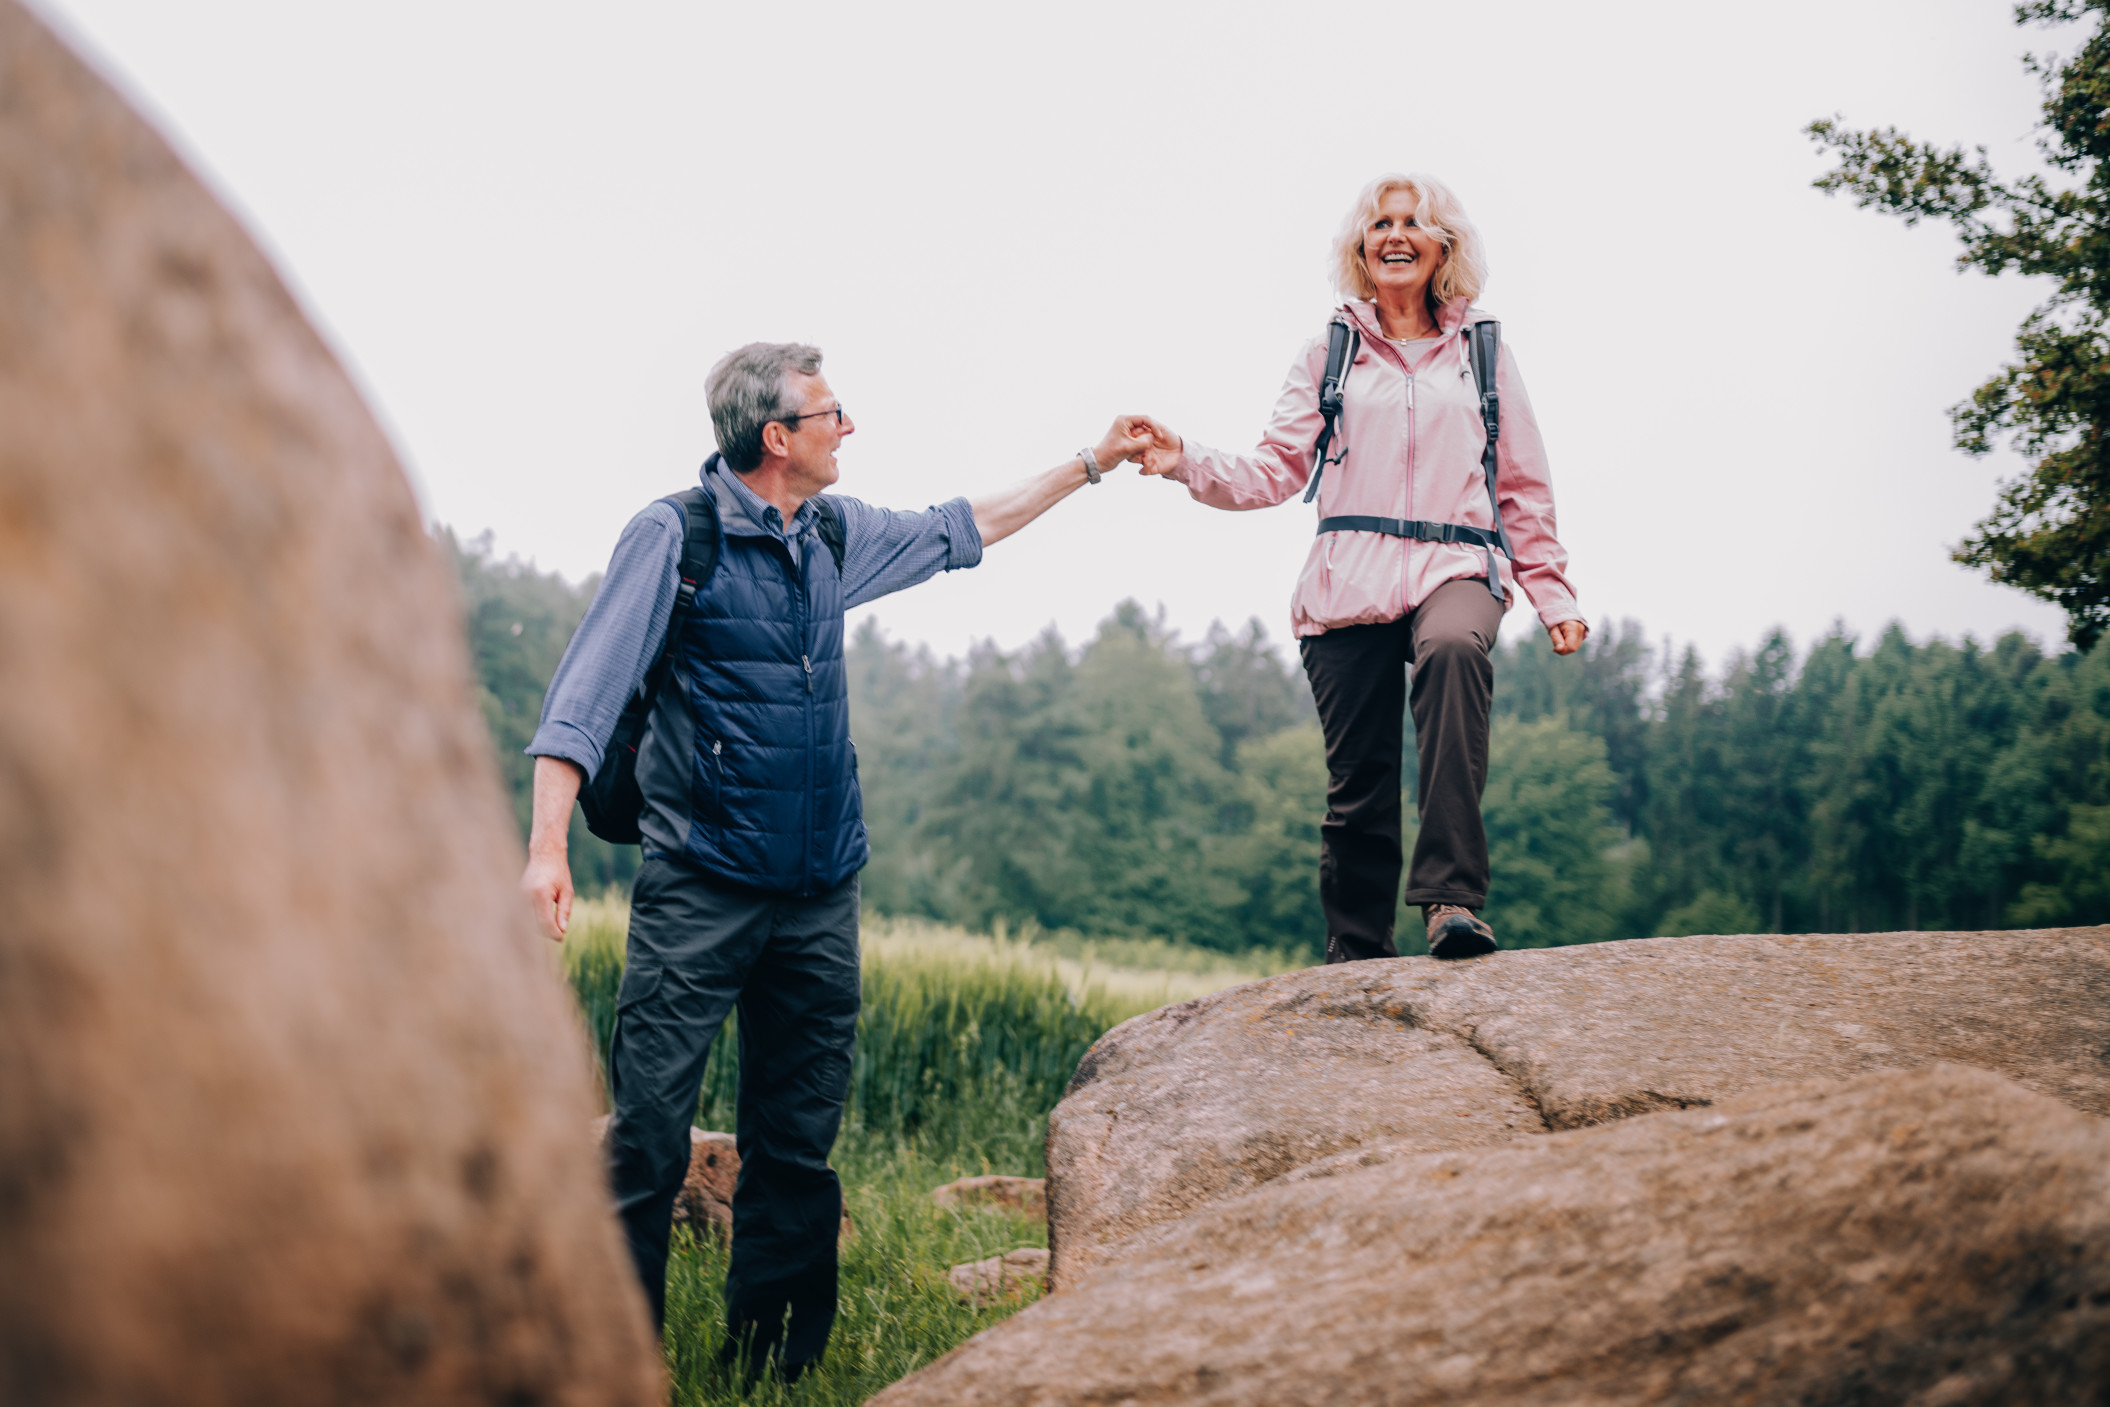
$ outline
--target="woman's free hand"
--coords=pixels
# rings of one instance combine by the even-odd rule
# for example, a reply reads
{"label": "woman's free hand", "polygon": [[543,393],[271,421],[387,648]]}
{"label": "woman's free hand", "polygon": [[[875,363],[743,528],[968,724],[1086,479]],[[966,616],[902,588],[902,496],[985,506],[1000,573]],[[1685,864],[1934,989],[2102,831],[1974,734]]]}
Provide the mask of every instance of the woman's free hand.
{"label": "woman's free hand", "polygon": [[1557,655],[1569,655],[1578,650],[1584,642],[1588,632],[1587,624],[1580,620],[1566,620],[1548,628],[1554,651]]}

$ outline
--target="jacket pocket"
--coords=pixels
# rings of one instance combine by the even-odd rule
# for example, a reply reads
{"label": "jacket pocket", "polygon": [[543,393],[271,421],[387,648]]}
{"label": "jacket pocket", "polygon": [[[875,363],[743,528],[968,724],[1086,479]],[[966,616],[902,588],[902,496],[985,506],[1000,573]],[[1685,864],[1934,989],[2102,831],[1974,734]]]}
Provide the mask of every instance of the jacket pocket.
{"label": "jacket pocket", "polygon": [[639,963],[627,967],[618,990],[616,1009],[618,1015],[651,1000],[660,987],[664,973],[664,968]]}

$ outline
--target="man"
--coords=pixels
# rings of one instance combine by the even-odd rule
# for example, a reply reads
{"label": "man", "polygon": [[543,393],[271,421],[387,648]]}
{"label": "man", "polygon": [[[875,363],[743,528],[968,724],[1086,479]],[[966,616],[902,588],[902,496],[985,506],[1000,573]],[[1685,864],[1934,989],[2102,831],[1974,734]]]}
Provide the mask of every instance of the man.
{"label": "man", "polygon": [[663,499],[636,515],[620,538],[600,590],[556,670],[529,753],[537,757],[526,891],[548,936],[561,942],[574,896],[566,852],[569,817],[583,781],[597,771],[617,719],[665,645],[671,665],[638,748],[644,861],[633,890],[627,958],[609,1064],[615,1110],[606,1136],[619,1214],[657,1323],[662,1325],[672,1204],[684,1180],[705,1057],[729,1010],[740,1010],[739,1174],[727,1295],[730,1352],[747,1342],[753,1368],[772,1353],[790,1378],[821,1355],[835,1315],[840,1184],[827,1162],[846,1096],[860,995],[858,874],[868,854],[848,721],[843,618],[845,609],[980,561],[981,553],[1144,446],[1124,419],[1095,448],[1005,492],[911,514],[830,496],[838,542],[824,542],[821,492],[838,479],[836,450],[855,427],[821,374],[821,352],[807,345],[754,343],[727,355],[709,374],[705,392],[719,447],[700,472],[721,528],[719,558],[674,640],[665,640],[679,586],[684,537],[681,510]]}

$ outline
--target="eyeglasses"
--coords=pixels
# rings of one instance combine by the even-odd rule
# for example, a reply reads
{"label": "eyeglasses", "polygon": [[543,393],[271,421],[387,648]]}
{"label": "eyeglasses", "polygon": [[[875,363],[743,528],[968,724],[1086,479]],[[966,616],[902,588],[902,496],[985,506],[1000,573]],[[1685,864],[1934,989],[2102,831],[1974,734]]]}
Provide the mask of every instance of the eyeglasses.
{"label": "eyeglasses", "polygon": [[787,422],[794,423],[810,418],[833,416],[839,428],[843,424],[845,417],[843,408],[839,402],[835,407],[782,418]]}

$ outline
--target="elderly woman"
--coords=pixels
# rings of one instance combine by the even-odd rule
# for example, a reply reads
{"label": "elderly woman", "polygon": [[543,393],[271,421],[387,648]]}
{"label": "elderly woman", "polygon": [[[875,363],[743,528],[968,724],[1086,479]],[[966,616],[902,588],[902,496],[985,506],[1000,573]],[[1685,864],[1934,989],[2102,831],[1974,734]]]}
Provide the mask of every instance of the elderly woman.
{"label": "elderly woman", "polygon": [[1343,301],[1329,332],[1312,340],[1292,365],[1262,443],[1248,456],[1193,445],[1156,422],[1143,470],[1182,482],[1200,502],[1232,511],[1276,506],[1318,476],[1318,534],[1295,588],[1291,617],[1324,732],[1329,776],[1319,879],[1329,962],[1394,956],[1393,923],[1402,863],[1401,762],[1403,709],[1411,705],[1418,747],[1420,821],[1404,899],[1423,908],[1430,953],[1448,959],[1490,952],[1497,940],[1476,912],[1485,905],[1490,866],[1479,804],[1487,777],[1493,648],[1503,615],[1523,588],[1562,655],[1578,650],[1588,632],[1565,573],[1544,449],[1519,372],[1493,321],[1472,306],[1487,273],[1479,237],[1453,193],[1428,176],[1383,175],[1366,186],[1339,231],[1331,271]]}

